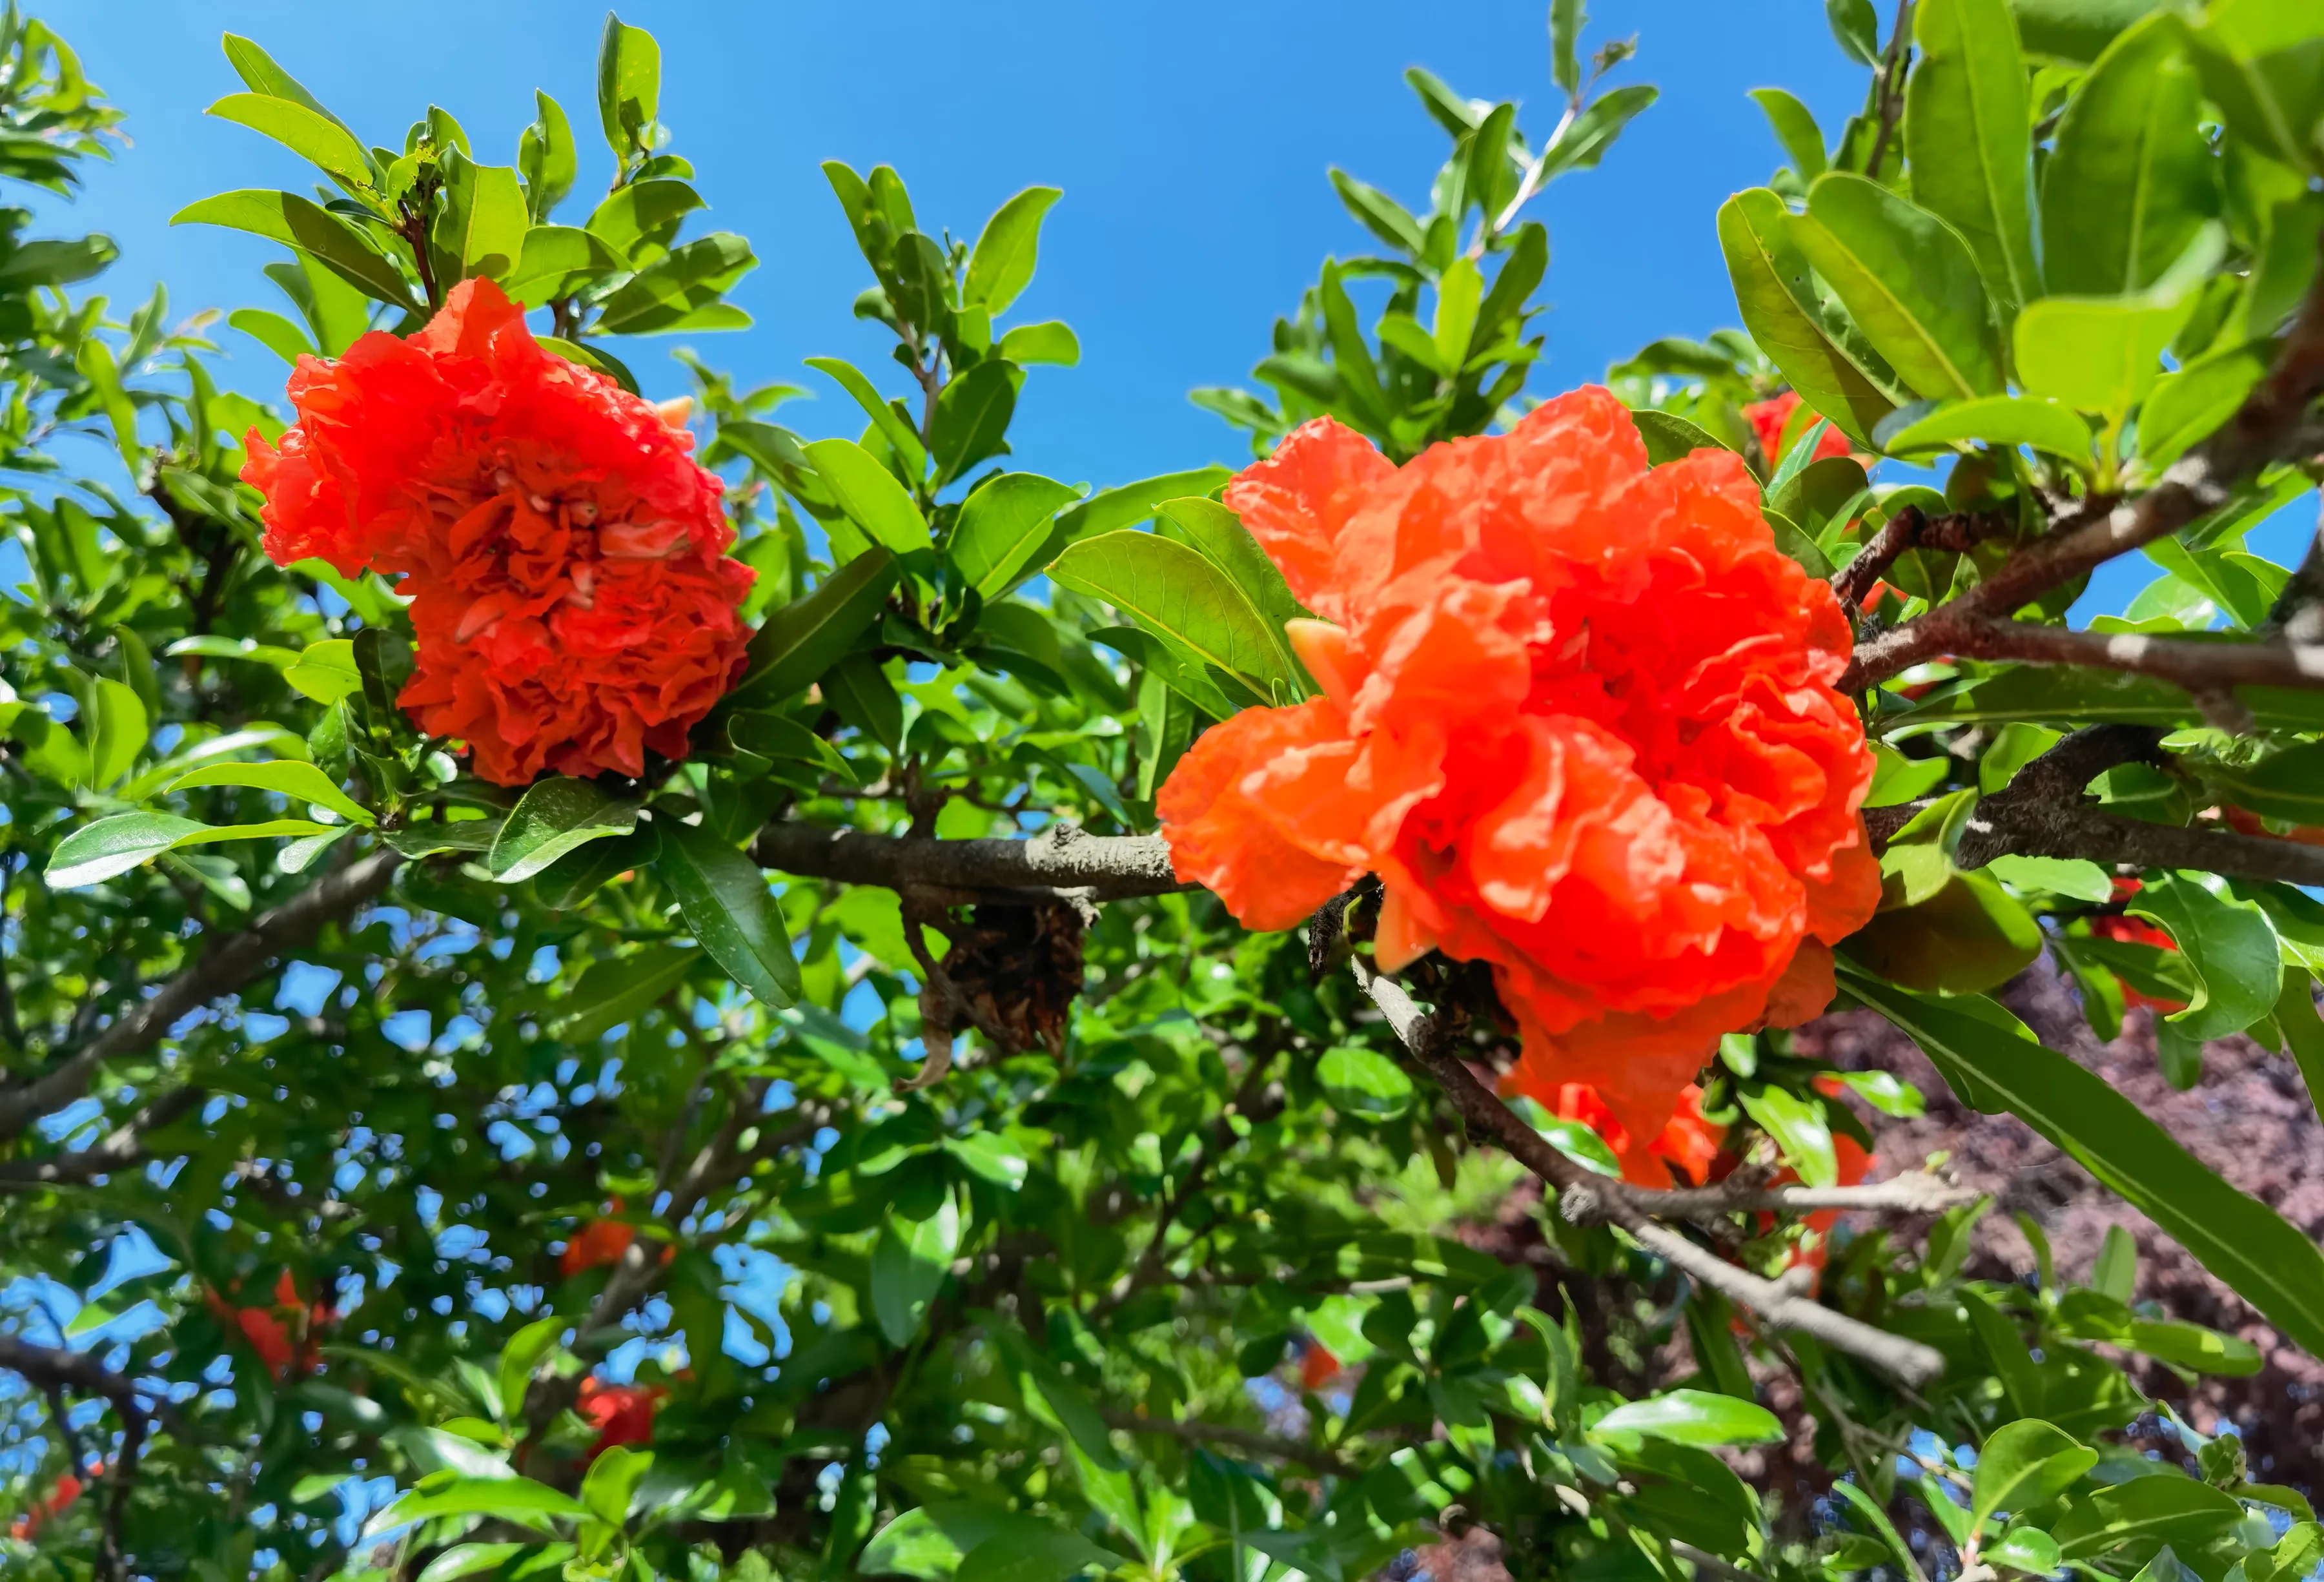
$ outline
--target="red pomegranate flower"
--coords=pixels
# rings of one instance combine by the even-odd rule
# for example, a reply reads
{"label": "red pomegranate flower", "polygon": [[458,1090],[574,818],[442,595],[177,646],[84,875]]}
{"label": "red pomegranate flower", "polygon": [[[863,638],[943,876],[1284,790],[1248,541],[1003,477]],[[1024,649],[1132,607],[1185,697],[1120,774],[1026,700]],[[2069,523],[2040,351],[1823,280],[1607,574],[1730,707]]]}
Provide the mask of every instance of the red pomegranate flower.
{"label": "red pomegranate flower", "polygon": [[525,783],[541,772],[644,774],[646,751],[683,758],[688,731],[740,675],[748,635],[736,611],[753,573],[724,554],[735,536],[721,508],[721,481],[691,460],[692,437],[610,380],[544,350],[499,287],[483,279],[461,282],[427,328],[408,340],[373,331],[336,361],[301,356],[287,387],[300,419],[275,448],[253,431],[243,477],[266,495],[264,550],[280,565],[319,556],[350,576],[367,566],[402,578],[418,639],[417,666],[399,701],[426,732],[466,742],[480,776],[502,784]]}
{"label": "red pomegranate flower", "polygon": [[612,1447],[650,1443],[658,1406],[665,1392],[657,1387],[610,1383],[593,1377],[582,1381],[577,1398],[577,1412],[600,1432],[586,1457],[590,1462]]}
{"label": "red pomegranate flower", "polygon": [[1713,449],[1650,469],[1629,413],[1608,391],[1589,387],[1544,404],[1507,435],[1441,444],[1401,468],[1330,419],[1313,421],[1230,485],[1225,497],[1320,621],[1293,622],[1291,637],[1323,695],[1296,707],[1246,710],[1207,732],[1179,763],[1157,800],[1178,877],[1211,887],[1248,927],[1286,929],[1370,869],[1386,884],[1376,949],[1389,970],[1429,950],[1488,962],[1526,1045],[1516,1085],[1540,1097],[1587,1082],[1633,1135],[1655,1135],[1722,1032],[1812,1017],[1833,993],[1829,946],[1864,923],[1878,902],[1879,876],[1858,812],[1873,764],[1852,708],[1831,687],[1850,652],[1850,629],[1829,587],[1776,550],[1741,459]]}
{"label": "red pomegranate flower", "polygon": [[1584,1083],[1563,1083],[1556,1088],[1554,1104],[1548,1106],[1558,1118],[1588,1125],[1617,1157],[1626,1178],[1644,1185],[1665,1186],[1675,1179],[1687,1185],[1704,1185],[1724,1175],[1732,1160],[1722,1159],[1726,1129],[1707,1120],[1699,1109],[1702,1090],[1698,1083],[1686,1084],[1662,1130],[1639,1151],[1632,1133],[1617,1120],[1595,1088]]}
{"label": "red pomegranate flower", "polygon": [[[1782,436],[1803,400],[1795,391],[1786,391],[1773,398],[1742,407],[1742,415],[1751,426],[1768,467],[1779,464]],[[1826,427],[1809,459],[1816,461],[1850,454],[1848,441],[1836,427]],[[1804,428],[1812,428],[1819,414],[1811,413]]]}

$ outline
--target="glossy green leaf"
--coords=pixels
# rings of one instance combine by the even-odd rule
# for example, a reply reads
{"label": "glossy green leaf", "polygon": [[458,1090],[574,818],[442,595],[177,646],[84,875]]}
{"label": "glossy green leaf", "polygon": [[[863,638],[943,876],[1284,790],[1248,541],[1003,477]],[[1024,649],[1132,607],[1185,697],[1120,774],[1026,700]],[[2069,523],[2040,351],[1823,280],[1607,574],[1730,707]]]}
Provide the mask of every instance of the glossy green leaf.
{"label": "glossy green leaf", "polygon": [[900,555],[928,548],[929,529],[911,495],[877,458],[855,442],[840,438],[811,441],[803,448],[821,480],[849,517],[869,534],[872,542]]}
{"label": "glossy green leaf", "polygon": [[309,644],[283,671],[285,680],[302,694],[324,704],[334,703],[362,690],[362,676],[355,660],[353,642],[346,639],[327,639]]}
{"label": "glossy green leaf", "polygon": [[2026,1513],[2049,1503],[2072,1487],[2097,1463],[2098,1453],[2046,1420],[2028,1419],[2009,1423],[1996,1430],[1980,1448],[1975,1473],[1971,1506],[1971,1522],[1979,1530],[1998,1513]]}
{"label": "glossy green leaf", "polygon": [[956,1202],[948,1195],[933,1215],[918,1222],[892,1220],[883,1228],[872,1254],[870,1291],[875,1320],[892,1346],[909,1345],[924,1324],[929,1307],[943,1286],[960,1244],[963,1226]]}
{"label": "glossy green leaf", "polygon": [[637,804],[609,793],[596,782],[558,775],[546,778],[530,786],[501,826],[485,862],[496,880],[513,884],[534,876],[567,854],[591,841],[628,833],[637,826]]}
{"label": "glossy green leaf", "polygon": [[552,1026],[558,1038],[576,1045],[592,1043],[616,1026],[632,1021],[683,983],[704,956],[701,948],[659,944],[630,955],[596,961],[552,1009]]}
{"label": "glossy green leaf", "polygon": [[1985,1563],[2035,1576],[2049,1576],[2058,1571],[2062,1564],[2057,1541],[2047,1532],[2031,1528],[2012,1529],[1980,1552]]}
{"label": "glossy green leaf", "polygon": [[350,224],[306,199],[289,193],[244,189],[202,199],[178,211],[169,222],[211,224],[249,232],[308,252],[334,273],[374,298],[415,311],[420,310],[401,272],[364,240]]}
{"label": "glossy green leaf", "polygon": [[2107,48],[2067,107],[2043,177],[2043,214],[2045,267],[2051,289],[2062,294],[2111,295],[2142,291],[2158,282],[2222,207],[2217,160],[2201,128],[2201,88],[2187,48],[2185,25],[2177,16],[2158,12],[2126,30]]}
{"label": "glossy green leaf", "polygon": [[2017,372],[2028,393],[2083,412],[2100,413],[2115,423],[2148,395],[2163,372],[2160,358],[2195,306],[2190,294],[2174,301],[2138,298],[2049,298],[2032,305],[2018,318],[2015,329]]}
{"label": "glossy green leaf", "polygon": [[2280,953],[2275,934],[2265,913],[2256,904],[2220,893],[2186,874],[2167,874],[2154,876],[2131,899],[2126,911],[2157,923],[2172,935],[2194,972],[2198,991],[2185,1010],[2171,1013],[2165,1020],[2189,1040],[2205,1042],[2241,1032],[2271,1013],[2280,991]]}
{"label": "glossy green leaf", "polygon": [[1053,535],[1056,513],[1079,497],[1079,488],[1032,474],[1002,474],[977,488],[963,504],[947,550],[951,560],[969,585],[988,600],[998,597],[1024,577],[1038,569],[1034,558]]}
{"label": "glossy green leaf", "polygon": [[370,186],[374,176],[370,155],[363,145],[345,126],[325,114],[289,99],[256,93],[241,93],[224,97],[208,106],[205,114],[250,127],[284,145],[327,172],[355,186]]}
{"label": "glossy green leaf", "polygon": [[652,36],[642,29],[623,25],[609,10],[602,36],[596,67],[596,97],[604,134],[609,147],[622,165],[650,149],[644,134],[658,117],[660,69],[659,48]]}
{"label": "glossy green leaf", "polygon": [[1289,702],[1299,691],[1264,618],[1232,581],[1194,549],[1155,534],[1120,530],[1072,544],[1052,565],[1048,575],[1059,585],[1111,603],[1204,665],[1213,666],[1247,683],[1262,699],[1280,691]]}
{"label": "glossy green leaf", "polygon": [[1388,1119],[1406,1113],[1409,1107],[1415,1084],[1403,1069],[1383,1055],[1361,1046],[1338,1046],[1325,1051],[1317,1063],[1316,1079],[1333,1106],[1344,1115],[1374,1119]]}
{"label": "glossy green leaf", "polygon": [[1598,1420],[1591,1430],[1595,1438],[1620,1434],[1636,1434],[1695,1447],[1775,1442],[1784,1438],[1783,1428],[1773,1413],[1757,1403],[1709,1392],[1683,1388],[1619,1406]]}
{"label": "glossy green leaf", "polygon": [[544,224],[552,210],[571,191],[577,174],[577,151],[567,117],[558,101],[545,91],[535,90],[536,117],[521,134],[517,167],[524,181],[529,217],[536,227]]}
{"label": "glossy green leaf", "polygon": [[348,795],[312,763],[293,759],[255,763],[222,763],[202,766],[179,777],[166,789],[176,791],[208,786],[244,786],[272,791],[328,810],[355,823],[369,827],[377,821],[371,811]]}
{"label": "glossy green leaf", "polygon": [[739,236],[720,231],[678,245],[639,273],[604,301],[597,328],[604,334],[652,334],[684,328],[698,329],[748,327],[747,317],[731,325],[707,314],[719,301],[721,295],[758,263],[748,243]]}
{"label": "glossy green leaf", "polygon": [[769,615],[749,643],[747,670],[731,696],[765,704],[801,692],[851,648],[879,615],[899,575],[894,555],[876,545],[832,573],[813,590]]}
{"label": "glossy green leaf", "polygon": [[1720,242],[1744,321],[1753,338],[1811,408],[1827,417],[1856,443],[1869,446],[1872,431],[1896,404],[1882,387],[1891,375],[1884,364],[1875,369],[1828,329],[1808,262],[1793,238],[1789,211],[1778,194],[1756,188],[1729,199],[1717,213]]}
{"label": "glossy green leaf", "polygon": [[963,287],[963,299],[969,306],[981,306],[995,316],[1004,311],[1029,284],[1037,265],[1039,228],[1047,211],[1062,195],[1060,189],[1038,186],[1024,189],[1007,200],[987,222],[972,252]]}
{"label": "glossy green leaf", "polygon": [[2271,342],[2254,342],[2210,353],[2158,378],[2140,410],[2137,437],[2139,458],[2150,473],[2161,470],[2227,422],[2267,371],[2274,350]]}
{"label": "glossy green leaf", "polygon": [[2134,1563],[2164,1544],[2192,1553],[2244,1517],[2243,1508],[2228,1494],[2190,1478],[2145,1477],[2093,1491],[2051,1527],[2063,1559],[2071,1562],[2124,1550]]}
{"label": "glossy green leaf", "polygon": [[809,357],[805,365],[826,375],[839,384],[865,412],[890,446],[903,461],[908,473],[916,479],[924,476],[927,469],[927,452],[917,431],[879,392],[867,376],[845,360],[833,357]]}
{"label": "glossy green leaf", "polygon": [[1601,93],[1584,108],[1543,153],[1545,179],[1571,171],[1595,168],[1630,121],[1655,103],[1660,93],[1650,85],[1628,85]]}
{"label": "glossy green leaf", "polygon": [[550,1486],[524,1478],[480,1478],[461,1476],[425,1493],[414,1489],[371,1519],[371,1530],[381,1531],[432,1517],[471,1515],[492,1517],[538,1529],[547,1518],[579,1519],[592,1514],[586,1506]]}
{"label": "glossy green leaf", "polygon": [[763,1004],[778,1009],[796,1003],[801,992],[798,968],[763,871],[747,856],[703,828],[676,823],[659,824],[660,849],[654,866],[677,900],[687,927],[702,947],[733,979]]}
{"label": "glossy green leaf", "polygon": [[633,182],[611,193],[590,216],[585,227],[624,258],[643,260],[640,254],[665,245],[687,215],[703,207],[703,200],[689,184],[676,179],[658,178]]}
{"label": "glossy green leaf", "polygon": [[2324,20],[2303,0],[2215,0],[2190,33],[2206,95],[2223,110],[2229,131],[2274,159],[2313,174],[2324,174],[2324,144],[2318,141],[2318,127],[2324,123]]}
{"label": "glossy green leaf", "polygon": [[1901,410],[1880,426],[1874,439],[1886,453],[1902,455],[1975,442],[2013,448],[2023,445],[2086,466],[2092,457],[2093,439],[2089,425],[2070,406],[2060,402],[2024,396],[1988,396],[1943,402],[1926,411],[1918,407]]}
{"label": "glossy green leaf", "polygon": [[170,850],[214,842],[285,836],[307,837],[335,832],[332,827],[304,819],[277,819],[228,826],[212,826],[165,814],[135,812],[112,816],[76,828],[54,847],[43,876],[51,889],[69,891],[122,874]]}
{"label": "glossy green leaf", "polygon": [[989,357],[948,383],[938,398],[930,430],[929,451],[936,465],[936,486],[940,487],[965,475],[973,466],[1010,449],[1005,439],[1023,372],[1001,357]]}
{"label": "glossy green leaf", "polygon": [[1767,88],[1749,90],[1749,96],[1761,108],[1802,181],[1812,181],[1829,169],[1829,157],[1823,134],[1811,110],[1794,96],[1781,88]]}
{"label": "glossy green leaf", "polygon": [[623,259],[600,237],[586,230],[571,227],[535,225],[525,232],[515,268],[503,284],[510,298],[530,306],[543,305],[626,267]]}
{"label": "glossy green leaf", "polygon": [[1050,320],[1016,326],[1005,332],[997,346],[1001,356],[1021,365],[1042,364],[1068,366],[1077,365],[1082,352],[1075,334],[1065,322]]}
{"label": "glossy green leaf", "polygon": [[[2004,381],[1990,305],[1970,246],[1945,220],[1864,177],[1836,170],[1819,179],[1810,189],[1807,215],[1792,222],[1792,232],[1805,260],[1831,288],[1868,340],[1906,385],[1924,397],[1956,398],[2003,393]],[[1817,410],[1838,421],[1840,415],[1818,405]]]}
{"label": "glossy green leaf", "polygon": [[1728,449],[1712,435],[1687,419],[1651,409],[1637,409],[1630,413],[1646,449],[1649,465],[1657,465],[1682,458],[1700,449]]}
{"label": "glossy green leaf", "polygon": [[1059,550],[1076,541],[1126,527],[1152,517],[1163,501],[1215,493],[1234,476],[1232,469],[1216,465],[1150,477],[1103,490],[1059,513],[1056,526]]}
{"label": "glossy green leaf", "polygon": [[2286,1335],[2310,1349],[2324,1348],[2324,1253],[2273,1209],[2234,1189],[2191,1156],[2117,1089],[2063,1055],[2046,1050],[2013,1015],[1983,997],[1940,998],[1885,983],[1842,960],[1842,986],[1912,1036],[1965,1103],[1986,1113],[2013,1112],[2171,1235]]}
{"label": "glossy green leaf", "polygon": [[2005,319],[2043,291],[2034,248],[2030,110],[2025,67],[2008,0],[1922,0],[1913,11],[1913,27],[1922,57],[1907,78],[1904,138],[1914,200],[1965,238],[1990,296]]}

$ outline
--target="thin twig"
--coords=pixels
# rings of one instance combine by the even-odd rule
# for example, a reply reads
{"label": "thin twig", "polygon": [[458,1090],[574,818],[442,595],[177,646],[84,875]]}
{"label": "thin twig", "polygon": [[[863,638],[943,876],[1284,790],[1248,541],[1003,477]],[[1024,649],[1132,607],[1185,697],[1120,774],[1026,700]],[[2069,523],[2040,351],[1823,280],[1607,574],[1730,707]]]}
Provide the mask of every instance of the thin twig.
{"label": "thin twig", "polygon": [[1899,0],[1891,30],[1891,37],[1879,75],[1877,89],[1878,125],[1865,173],[1876,180],[1879,180],[1887,144],[1903,111],[1902,80],[1910,32],[1910,17],[1913,0]]}
{"label": "thin twig", "polygon": [[2172,465],[2148,491],[2071,528],[2061,527],[2024,546],[1976,586],[1923,615],[1860,645],[1839,688],[1858,692],[1923,661],[1950,653],[1974,652],[1968,644],[2041,596],[2115,558],[2169,535],[2231,502],[2266,465],[2315,454],[2324,444],[2324,426],[2310,420],[2310,408],[2324,387],[2324,269],[2319,269],[2272,366],[2229,421]]}
{"label": "thin twig", "polygon": [[1289,1462],[1342,1478],[1358,1476],[1360,1470],[1331,1452],[1293,1439],[1226,1425],[1149,1417],[1108,1409],[1101,1412],[1108,1427],[1133,1433],[1176,1438],[1191,1443],[1224,1445],[1271,1459]]}
{"label": "thin twig", "polygon": [[761,828],[751,851],[760,865],[791,874],[890,888],[957,893],[966,898],[1012,901],[1073,896],[1099,901],[1161,894],[1186,889],[1173,872],[1167,844],[1159,837],[1087,836],[1070,824],[1055,824],[1032,838],[943,839],[916,836],[894,837],[779,820]]}
{"label": "thin twig", "polygon": [[172,1090],[137,1111],[131,1118],[89,1148],[38,1158],[0,1162],[0,1191],[32,1189],[81,1184],[140,1163],[147,1157],[143,1145],[145,1133],[166,1126],[207,1100],[208,1091],[196,1085]]}
{"label": "thin twig", "polygon": [[1931,549],[1960,552],[2008,531],[2011,523],[1997,513],[1951,513],[1931,519],[1916,506],[1908,506],[1885,523],[1849,562],[1833,574],[1830,583],[1844,606],[1852,610],[1862,605],[1875,585],[1904,553],[1915,549]]}
{"label": "thin twig", "polygon": [[1912,1386],[1923,1383],[1943,1372],[1943,1356],[1933,1348],[1875,1328],[1738,1267],[1657,1222],[1630,1193],[1568,1158],[1485,1088],[1462,1059],[1449,1033],[1459,1026],[1448,1011],[1431,1017],[1397,985],[1359,957],[1351,958],[1360,982],[1414,1057],[1434,1077],[1471,1131],[1489,1137],[1559,1192],[1562,1202],[1582,1196],[1588,1213],[1603,1216],[1643,1246],[1699,1282],[1756,1313],[1775,1328],[1798,1330],[1837,1350],[1862,1358]]}
{"label": "thin twig", "polygon": [[72,1104],[87,1094],[100,1067],[108,1059],[152,1048],[180,1020],[216,998],[236,992],[263,972],[275,956],[309,941],[326,923],[349,915],[384,890],[402,859],[393,851],[381,851],[357,860],[255,920],[248,929],[220,939],[161,986],[85,1041],[72,1055],[38,1076],[0,1088],[0,1142],[15,1137],[36,1120]]}

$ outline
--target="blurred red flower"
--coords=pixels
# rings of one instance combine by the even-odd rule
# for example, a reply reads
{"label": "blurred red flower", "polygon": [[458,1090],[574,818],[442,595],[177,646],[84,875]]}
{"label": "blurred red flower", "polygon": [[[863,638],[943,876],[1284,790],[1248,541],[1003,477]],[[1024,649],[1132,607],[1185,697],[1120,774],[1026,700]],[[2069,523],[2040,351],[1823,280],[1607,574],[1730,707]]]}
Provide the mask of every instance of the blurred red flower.
{"label": "blurred red flower", "polygon": [[660,1387],[611,1383],[592,1377],[581,1382],[576,1406],[577,1413],[600,1431],[586,1458],[591,1462],[609,1448],[650,1442],[657,1409],[665,1392]]}
{"label": "blurred red flower", "polygon": [[[1770,468],[1779,464],[1782,436],[1803,401],[1797,392],[1786,391],[1773,398],[1742,407],[1742,415],[1751,426],[1763,456]],[[1837,428],[1827,426],[1818,441],[1810,460],[1816,461],[1850,454],[1849,442]],[[1802,431],[1812,427],[1819,414],[1811,413]]]}

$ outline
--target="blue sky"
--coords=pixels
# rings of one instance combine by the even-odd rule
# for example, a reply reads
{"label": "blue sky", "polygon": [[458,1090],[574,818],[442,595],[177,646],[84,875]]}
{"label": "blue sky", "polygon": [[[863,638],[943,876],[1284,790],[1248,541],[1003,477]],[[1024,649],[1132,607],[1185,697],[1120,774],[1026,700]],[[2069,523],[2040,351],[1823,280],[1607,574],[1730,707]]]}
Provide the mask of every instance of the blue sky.
{"label": "blue sky", "polygon": [[[782,415],[810,437],[860,429],[857,412],[801,358],[844,355],[900,391],[884,331],[848,313],[868,276],[817,166],[826,157],[899,168],[924,225],[971,235],[1009,194],[1036,182],[1065,190],[1046,227],[1040,272],[1015,317],[1069,320],[1084,347],[1078,369],[1037,368],[1018,413],[1015,466],[1096,486],[1247,455],[1240,435],[1185,402],[1192,386],[1241,383],[1325,254],[1370,250],[1324,180],[1334,163],[1419,207],[1446,143],[1400,79],[1406,65],[1425,64],[1469,97],[1517,99],[1536,140],[1555,120],[1542,0],[1483,0],[1457,9],[1416,5],[1026,0],[1013,5],[649,3],[622,10],[661,41],[664,116],[713,209],[707,223],[750,237],[762,264],[733,294],[758,320],[752,331],[690,339],[706,358],[752,383],[780,379],[816,393]],[[253,236],[164,221],[188,201],[236,186],[309,186],[309,169],[254,132],[201,116],[204,106],[240,87],[218,47],[225,30],[253,36],[369,140],[392,145],[433,101],[460,118],[484,158],[510,161],[539,87],[562,100],[583,143],[585,194],[611,167],[595,134],[593,61],[603,13],[589,5],[494,0],[428,16],[373,0],[310,4],[56,0],[39,8],[81,51],[93,78],[128,112],[131,144],[51,227],[107,230],[124,250],[105,287],[124,299],[167,282],[175,310],[281,304],[258,269],[280,252]],[[1783,85],[1806,100],[1831,137],[1862,98],[1864,74],[1839,55],[1815,0],[1600,0],[1588,42],[1637,33],[1641,55],[1613,80],[1655,82],[1664,94],[1598,171],[1561,180],[1534,210],[1552,229],[1547,355],[1532,388],[1543,394],[1600,377],[1609,362],[1664,334],[1698,335],[1738,319],[1712,231],[1715,207],[1729,191],[1765,181],[1781,156],[1748,88]],[[225,382],[259,395],[277,394],[284,370],[270,353],[221,325]],[[2156,570],[2138,556],[2104,569],[2081,610],[2118,609]],[[2253,534],[2253,549],[2295,560],[2313,514],[2305,502]],[[664,339],[624,352],[650,394],[686,387]]]}
{"label": "blue sky", "polygon": [[[1018,466],[1101,484],[1246,455],[1235,432],[1185,401],[1190,386],[1240,383],[1324,254],[1370,250],[1324,181],[1334,162],[1419,206],[1446,142],[1399,79],[1405,66],[1424,63],[1471,97],[1516,97],[1536,140],[1555,120],[1542,0],[1494,0],[1458,8],[1378,4],[631,4],[621,14],[660,40],[672,147],[696,162],[714,224],[750,237],[762,263],[733,295],[759,321],[752,331],[692,340],[704,356],[751,380],[787,379],[818,391],[785,417],[807,433],[855,431],[861,417],[800,359],[835,353],[890,374],[881,331],[848,315],[868,276],[817,166],[826,157],[899,168],[923,221],[972,235],[1001,200],[1029,183],[1063,188],[1020,317],[1066,319],[1085,348],[1077,370],[1037,369],[1019,416]],[[394,144],[432,100],[459,117],[484,158],[511,162],[537,86],[559,97],[592,153],[596,7],[495,2],[420,14],[403,5],[75,0],[38,8],[81,51],[92,76],[127,113],[133,146],[93,177],[73,219],[116,236],[125,254],[106,283],[123,297],[165,280],[175,309],[278,304],[258,266],[281,254],[257,238],[162,222],[183,203],[235,186],[309,186],[308,168],[252,131],[202,116],[203,106],[240,87],[218,49],[222,30],[253,36],[371,142]],[[1582,384],[1647,339],[1735,321],[1711,224],[1720,199],[1769,175],[1780,155],[1746,88],[1788,85],[1835,128],[1861,97],[1861,77],[1837,54],[1814,0],[1754,5],[1602,3],[1591,39],[1637,32],[1642,57],[1614,80],[1655,82],[1664,94],[1600,171],[1561,180],[1537,209],[1552,228],[1550,354],[1537,392]],[[221,329],[229,381],[259,394],[279,387],[281,365],[237,332]],[[650,393],[683,389],[677,366],[651,352],[631,359]],[[598,146],[580,190],[604,180],[610,162]]]}

